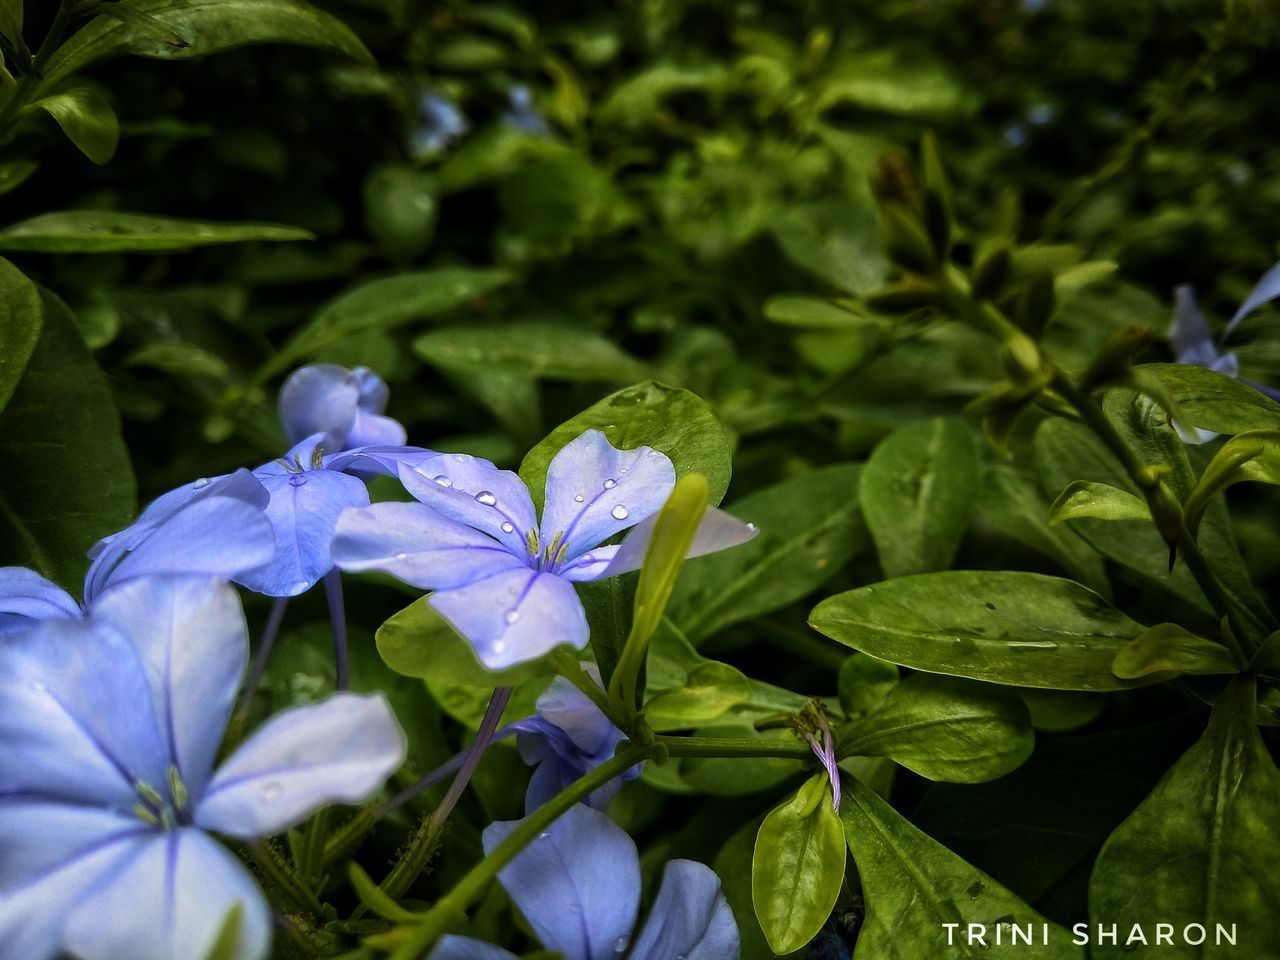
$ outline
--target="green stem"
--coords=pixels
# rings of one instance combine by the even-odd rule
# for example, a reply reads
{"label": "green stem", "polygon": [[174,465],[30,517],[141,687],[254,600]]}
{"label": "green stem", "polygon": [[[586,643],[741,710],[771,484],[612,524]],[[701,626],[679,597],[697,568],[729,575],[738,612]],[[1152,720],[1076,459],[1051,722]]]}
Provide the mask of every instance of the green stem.
{"label": "green stem", "polygon": [[663,748],[671,757],[762,758],[777,758],[802,760],[811,759],[813,755],[809,747],[801,743],[782,740],[738,738],[655,736],[655,744]]}
{"label": "green stem", "polygon": [[303,911],[318,915],[323,911],[316,895],[305,882],[289,865],[276,847],[270,841],[255,841],[247,845],[249,855],[260,870],[269,887],[274,888],[295,907]]}

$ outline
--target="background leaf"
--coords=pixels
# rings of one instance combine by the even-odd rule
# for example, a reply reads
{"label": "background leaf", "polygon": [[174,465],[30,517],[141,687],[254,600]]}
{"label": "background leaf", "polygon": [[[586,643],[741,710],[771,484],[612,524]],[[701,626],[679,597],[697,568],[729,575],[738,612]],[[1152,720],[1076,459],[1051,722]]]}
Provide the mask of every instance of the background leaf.
{"label": "background leaf", "polygon": [[46,253],[83,253],[179,251],[206,245],[255,241],[295,241],[312,239],[310,232],[294,227],[265,224],[237,223],[209,223],[110,211],[84,210],[43,214],[0,230],[0,250]]}
{"label": "background leaf", "polygon": [[4,408],[20,380],[39,338],[43,320],[43,307],[39,290],[24,274],[8,261],[0,257],[0,342],[5,347],[0,353],[0,412]]}
{"label": "background leaf", "polygon": [[44,110],[51,115],[78,149],[93,162],[100,165],[108,162],[114,156],[120,137],[120,125],[114,110],[102,94],[89,87],[76,87],[64,92],[36,101],[31,107]]}

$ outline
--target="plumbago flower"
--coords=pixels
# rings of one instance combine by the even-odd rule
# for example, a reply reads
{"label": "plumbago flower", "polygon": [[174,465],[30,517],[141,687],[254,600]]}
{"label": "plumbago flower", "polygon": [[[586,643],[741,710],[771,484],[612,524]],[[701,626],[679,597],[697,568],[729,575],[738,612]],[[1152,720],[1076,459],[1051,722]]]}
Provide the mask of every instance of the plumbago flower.
{"label": "plumbago flower", "polygon": [[[264,512],[270,497],[261,483],[246,469],[212,480],[204,480],[163,496],[152,503],[132,526],[99,542],[89,553],[92,560],[82,589],[86,609],[111,588],[143,577],[178,574],[205,574],[228,579],[270,561],[277,550],[272,527]],[[30,569],[12,567],[0,569],[0,637],[30,627],[34,621],[83,616],[81,605],[60,587]]]}
{"label": "plumbago flower", "polygon": [[[637,926],[641,888],[639,854],[630,836],[603,813],[581,804],[571,809],[500,872],[499,880],[544,946],[570,960],[737,960],[740,947],[739,932],[716,874],[704,864],[686,860],[668,861],[655,902],[638,936],[632,936]],[[467,937],[445,936],[430,956],[430,960],[516,960],[510,952]],[[520,826],[518,821],[492,823],[483,833],[486,854]]]}
{"label": "plumbago flower", "polygon": [[[517,747],[525,762],[535,767],[526,795],[526,813],[530,813],[587,773],[612,758],[616,747],[627,736],[616,727],[592,700],[564,677],[556,677],[537,699],[535,716],[512,723],[511,728],[517,735]],[[643,765],[637,765],[590,794],[586,803],[597,809],[604,810],[626,781],[639,777]],[[592,664],[583,664],[584,668],[596,683],[600,682],[597,668]]]}
{"label": "plumbago flower", "polygon": [[[619,451],[600,431],[588,430],[561,449],[549,465],[540,524],[529,491],[514,472],[498,469],[489,461],[465,455],[438,455],[398,466],[401,481],[419,503],[382,503],[343,512],[333,544],[333,561],[345,571],[381,570],[431,593],[430,604],[473,644],[482,663],[493,670],[538,657],[564,642],[582,649],[589,635],[585,613],[572,585],[640,569],[659,512],[675,485],[675,469],[668,456],[648,446]],[[713,508],[707,511],[689,554],[697,556],[743,543],[755,535],[755,528]],[[620,545],[602,545],[628,528],[632,531]]]}
{"label": "plumbago flower", "polygon": [[270,908],[249,872],[210,833],[246,840],[281,833],[325,804],[365,800],[403,763],[405,740],[383,697],[336,694],[322,703],[292,709],[270,720],[215,769],[216,758],[245,666],[249,647],[236,593],[224,582],[203,577],[133,579],[101,597],[86,620],[52,620],[0,644],[0,868],[0,959],[44,960],[67,953],[83,960],[204,960],[233,908],[240,910],[236,960],[262,960],[271,946]]}

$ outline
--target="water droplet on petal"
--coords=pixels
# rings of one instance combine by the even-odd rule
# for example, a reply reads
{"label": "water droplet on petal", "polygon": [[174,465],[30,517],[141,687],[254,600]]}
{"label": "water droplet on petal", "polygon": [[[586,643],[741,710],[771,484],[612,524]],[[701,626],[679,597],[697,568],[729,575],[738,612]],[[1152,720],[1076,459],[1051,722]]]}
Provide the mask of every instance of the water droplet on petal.
{"label": "water droplet on petal", "polygon": [[613,952],[618,955],[624,954],[629,944],[629,938],[624,935],[618,937],[613,944]]}
{"label": "water droplet on petal", "polygon": [[461,463],[466,461],[467,457],[464,455],[454,455],[453,459],[457,462]]}
{"label": "water droplet on petal", "polygon": [[503,653],[506,648],[506,644],[503,640],[498,640],[493,643],[492,648],[493,652],[499,654]]}
{"label": "water droplet on petal", "polygon": [[401,553],[396,553],[393,557],[393,559],[398,561],[407,559],[408,554],[404,552],[399,552]]}
{"label": "water droplet on petal", "polygon": [[611,489],[617,486],[617,482],[615,479],[609,478],[611,479],[606,479],[603,483],[603,487],[606,489]]}
{"label": "water droplet on petal", "polygon": [[575,502],[580,503],[584,502],[584,496],[580,494],[574,496]]}
{"label": "water droplet on petal", "polygon": [[434,482],[443,487],[448,488],[452,486],[452,481],[447,475],[438,475],[433,478]]}
{"label": "water droplet on petal", "polygon": [[501,525],[502,532],[509,534],[514,532],[515,528],[510,522],[503,522]]}
{"label": "water droplet on petal", "polygon": [[497,502],[496,496],[491,491],[483,490],[475,494],[476,501],[485,506],[495,506]]}
{"label": "water droplet on petal", "polygon": [[269,803],[279,797],[282,791],[282,787],[278,782],[270,781],[263,785],[260,789],[260,795],[262,800]]}
{"label": "water droplet on petal", "polygon": [[612,517],[618,520],[624,520],[628,518],[629,512],[625,506],[620,504],[614,506],[611,511]]}
{"label": "water droplet on petal", "polygon": [[300,473],[295,473],[290,476],[289,481],[292,486],[299,487],[305,484],[307,480],[304,474]]}
{"label": "water droplet on petal", "polygon": [[47,685],[44,680],[36,679],[31,682],[31,688],[37,692],[45,692],[47,689]]}
{"label": "water droplet on petal", "polygon": [[538,839],[541,840],[547,840],[550,836],[549,832],[545,832],[540,833]]}
{"label": "water droplet on petal", "polygon": [[755,531],[759,529],[756,524],[752,522],[747,522],[746,526],[748,530]]}
{"label": "water droplet on petal", "polygon": [[312,585],[310,581],[304,580],[298,580],[293,585],[293,590],[296,594],[305,591]]}
{"label": "water droplet on petal", "polygon": [[211,479],[207,478],[200,478],[193,483],[193,489],[201,489],[209,485]]}
{"label": "water droplet on petal", "polygon": [[516,623],[520,618],[520,614],[518,610],[514,609],[508,609],[504,615],[504,620],[508,625]]}

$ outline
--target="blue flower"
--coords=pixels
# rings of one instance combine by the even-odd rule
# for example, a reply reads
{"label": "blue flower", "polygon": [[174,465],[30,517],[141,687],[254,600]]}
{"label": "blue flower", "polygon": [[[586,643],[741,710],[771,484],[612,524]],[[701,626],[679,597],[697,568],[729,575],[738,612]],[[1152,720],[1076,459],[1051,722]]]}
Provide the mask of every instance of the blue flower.
{"label": "blue flower", "polygon": [[339,694],[317,704],[292,709],[272,719],[215,768],[221,742],[245,668],[248,648],[243,617],[235,592],[224,582],[208,578],[136,578],[100,596],[86,620],[52,619],[0,645],[0,937],[0,959],[44,960],[67,953],[85,960],[204,960],[231,909],[241,910],[237,960],[262,960],[270,948],[271,920],[268,904],[250,874],[210,833],[248,839],[281,833],[325,804],[365,800],[403,762],[405,739],[383,697]]}
{"label": "blue flower", "polygon": [[[276,551],[276,539],[264,511],[270,499],[262,484],[246,469],[212,480],[200,480],[160,497],[149,506],[131,527],[101,540],[89,551],[92,561],[83,586],[84,605],[90,607],[111,588],[142,577],[173,574],[202,574],[229,578],[270,561]],[[29,569],[12,567],[0,569],[0,636],[30,627],[34,621],[82,616],[81,606],[63,589]]]}
{"label": "blue flower", "polygon": [[[566,960],[735,960],[740,950],[739,932],[716,875],[708,866],[689,860],[668,861],[655,902],[638,936],[633,936],[638,920],[641,884],[639,855],[632,839],[603,813],[580,804],[558,819],[542,836],[513,859],[498,875],[502,884],[545,948],[559,953]],[[469,938],[446,935],[432,953],[429,960],[516,960],[509,952]],[[483,832],[484,849],[489,852],[518,827],[519,821],[493,823]]]}
{"label": "blue flower", "polygon": [[418,119],[410,136],[410,149],[413,154],[424,157],[434,156],[443,152],[455,141],[465,135],[471,128],[466,117],[454,102],[436,93],[422,93],[417,100]]}
{"label": "blue flower", "polygon": [[545,137],[550,135],[550,128],[544,116],[535,108],[531,91],[526,85],[518,84],[511,87],[509,94],[510,109],[502,114],[502,120],[512,127],[534,136]]}
{"label": "blue flower", "polygon": [[[590,635],[585,613],[572,585],[639,569],[658,514],[674,486],[675,472],[669,457],[649,447],[618,451],[600,431],[588,430],[559,451],[548,468],[541,524],[526,486],[514,472],[500,470],[488,461],[465,455],[438,455],[398,467],[401,481],[419,503],[382,503],[342,513],[333,546],[333,561],[345,571],[379,570],[431,592],[430,604],[473,644],[482,663],[493,670],[537,657],[565,642],[581,650]],[[755,528],[715,509],[708,509],[689,555],[694,557],[741,543],[755,535]],[[621,545],[601,545],[609,538],[634,527]]]}
{"label": "blue flower", "polygon": [[335,453],[365,446],[399,446],[406,442],[406,429],[397,421],[383,414],[390,394],[387,385],[376,373],[365,367],[348,368],[332,364],[317,364],[303,367],[294,372],[282,386],[279,398],[280,417],[289,444],[297,444],[318,433],[323,435],[320,443],[328,453]]}
{"label": "blue flower", "polygon": [[[627,736],[611,722],[594,702],[565,677],[556,677],[537,699],[535,716],[515,722],[511,727],[517,734],[517,747],[525,762],[536,767],[526,793],[526,813],[530,813],[591,770],[612,758],[618,744]],[[593,807],[604,810],[620,789],[624,781],[635,779],[642,771],[642,765],[637,765],[618,778],[593,792],[586,801]],[[591,664],[583,664],[584,669],[599,683],[597,668]]]}

